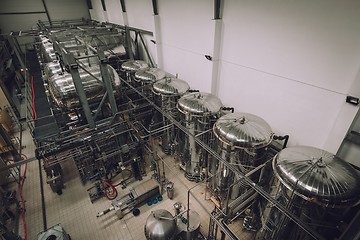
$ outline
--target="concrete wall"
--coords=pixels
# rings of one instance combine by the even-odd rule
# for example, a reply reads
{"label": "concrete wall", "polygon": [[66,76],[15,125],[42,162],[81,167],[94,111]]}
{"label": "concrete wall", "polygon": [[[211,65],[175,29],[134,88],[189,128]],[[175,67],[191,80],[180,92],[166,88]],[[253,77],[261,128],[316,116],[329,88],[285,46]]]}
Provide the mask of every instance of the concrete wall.
{"label": "concrete wall", "polygon": [[[12,31],[28,30],[35,26],[38,20],[48,21],[44,6],[41,0],[0,0],[0,28],[2,29],[2,33],[8,34]],[[45,0],[51,20],[79,19],[84,18],[90,19],[90,17],[86,2],[86,0]],[[18,13],[28,13],[31,12],[39,12],[41,13],[23,14]]]}
{"label": "concrete wall", "polygon": [[[208,92],[212,90],[221,98],[225,105],[234,106],[237,111],[249,112],[263,117],[272,127],[276,134],[290,134],[290,145],[304,144],[322,148],[335,153],[339,147],[351,123],[359,108],[345,103],[346,95],[360,96],[360,24],[360,2],[355,0],[337,1],[333,0],[305,1],[265,1],[229,0],[223,1],[223,20],[213,21],[213,1],[200,0],[194,1],[158,0],[159,17],[152,16],[151,0],[138,0],[136,1],[125,1],[128,7],[128,24],[154,31],[157,38],[157,51],[152,51],[158,58],[163,69],[174,74],[178,73],[179,77],[189,82],[192,87]],[[107,9],[119,9],[115,2],[108,0],[107,3],[114,6]],[[117,14],[123,14],[119,12],[108,13],[109,19],[115,18]],[[213,61],[206,60],[204,55],[214,56]],[[93,10],[101,15],[99,9]]]}

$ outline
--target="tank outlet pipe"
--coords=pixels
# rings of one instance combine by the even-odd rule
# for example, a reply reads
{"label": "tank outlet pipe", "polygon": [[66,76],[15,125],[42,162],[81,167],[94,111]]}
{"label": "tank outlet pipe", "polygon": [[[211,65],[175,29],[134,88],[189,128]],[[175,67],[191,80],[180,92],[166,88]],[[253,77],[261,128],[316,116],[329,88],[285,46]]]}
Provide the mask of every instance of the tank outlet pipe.
{"label": "tank outlet pipe", "polygon": [[189,93],[200,92],[200,90],[194,89],[189,89],[187,92]]}
{"label": "tank outlet pipe", "polygon": [[273,140],[282,140],[280,141],[284,140],[283,149],[287,147],[287,144],[289,139],[289,135],[280,136],[276,135],[273,135]]}
{"label": "tank outlet pipe", "polygon": [[222,107],[221,109],[225,111],[231,111],[231,113],[234,113],[234,107]]}

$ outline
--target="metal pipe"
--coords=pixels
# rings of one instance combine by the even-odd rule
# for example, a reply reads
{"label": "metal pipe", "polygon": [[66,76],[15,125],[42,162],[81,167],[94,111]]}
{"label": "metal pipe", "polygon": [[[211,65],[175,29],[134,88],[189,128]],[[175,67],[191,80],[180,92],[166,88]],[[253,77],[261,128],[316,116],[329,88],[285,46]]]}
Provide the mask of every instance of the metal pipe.
{"label": "metal pipe", "polygon": [[108,94],[108,92],[106,91],[103,96],[100,103],[99,104],[98,108],[96,109],[95,114],[93,118],[94,118],[94,122],[95,121],[100,111],[100,110],[104,103]]}
{"label": "metal pipe", "polygon": [[38,163],[39,172],[40,186],[40,190],[41,198],[42,210],[43,228],[45,232],[47,229],[46,209],[45,204],[44,190],[43,183],[43,179],[41,165],[41,161],[39,158]]}

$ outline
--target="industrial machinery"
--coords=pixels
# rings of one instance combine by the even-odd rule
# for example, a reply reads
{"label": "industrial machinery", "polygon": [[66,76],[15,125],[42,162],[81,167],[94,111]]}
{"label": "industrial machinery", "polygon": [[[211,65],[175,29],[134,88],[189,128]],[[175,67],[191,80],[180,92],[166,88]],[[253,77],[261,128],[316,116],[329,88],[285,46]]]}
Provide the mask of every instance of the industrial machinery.
{"label": "industrial machinery", "polygon": [[160,195],[160,191],[158,183],[153,179],[149,179],[138,184],[134,187],[131,187],[128,194],[125,194],[114,199],[111,204],[111,207],[97,214],[97,217],[100,217],[114,210],[118,218],[121,219],[130,212],[133,212],[134,215],[138,214],[136,210],[138,207],[145,203],[149,200],[156,198]]}
{"label": "industrial machinery", "polygon": [[195,142],[194,137],[197,137],[205,143],[209,145],[210,143],[211,130],[214,123],[220,116],[223,106],[220,99],[210,93],[196,92],[194,93],[186,94],[179,99],[177,103],[177,108],[181,114],[180,115],[180,120],[191,134],[192,136],[181,134],[178,135],[179,142],[178,151],[181,161],[181,165],[186,171],[185,175],[188,180],[197,181],[204,178],[202,172],[207,163],[207,152]]}
{"label": "industrial machinery", "polygon": [[[340,236],[346,224],[347,219],[351,219],[358,210],[350,210],[360,202],[360,174],[350,164],[336,157],[327,151],[312,147],[306,146],[296,146],[283,149],[273,160],[273,169],[276,177],[275,182],[275,187],[272,192],[277,200],[286,206],[305,223],[313,227],[325,239],[334,239]],[[287,218],[284,213],[273,207],[266,205],[263,216],[263,226],[256,236],[260,239],[311,239],[313,238],[302,229]]]}
{"label": "industrial machinery", "polygon": [[[186,93],[187,93],[190,88],[187,82],[177,78],[166,78],[161,80],[156,81],[153,85],[153,89],[155,101],[156,105],[160,107],[164,111],[172,116],[174,119],[179,120],[178,112],[176,106],[178,99]],[[165,129],[161,136],[161,144],[163,151],[167,154],[174,154],[176,147],[176,138],[178,130],[174,126],[169,119],[162,115],[160,112],[156,111],[154,116],[153,121],[155,125],[159,125]]]}
{"label": "industrial machinery", "polygon": [[[270,126],[261,118],[252,114],[246,113],[229,113],[219,118],[213,126],[213,131],[216,138],[216,152],[229,162],[231,164],[238,168],[244,175],[266,161],[267,148],[272,140],[273,133]],[[241,184],[231,171],[222,163],[212,158],[209,162],[209,177],[210,187],[216,192],[226,191],[230,186],[230,198],[233,199],[237,198],[241,193]],[[252,180],[257,183],[259,181],[258,177],[252,176]]]}
{"label": "industrial machinery", "polygon": [[67,233],[60,224],[56,224],[58,225],[53,226],[45,231],[38,234],[37,239],[38,240],[69,240],[71,239],[69,234],[67,234]]}
{"label": "industrial machinery", "polygon": [[145,235],[147,240],[175,240],[176,232],[176,223],[175,219],[169,211],[162,209],[157,209],[159,210],[152,211],[150,215],[148,216],[144,229]]}
{"label": "industrial machinery", "polygon": [[149,68],[149,64],[142,60],[130,60],[123,63],[122,62],[121,68],[122,70],[125,74],[124,79],[133,84],[134,84],[135,73],[139,70],[143,70]]}
{"label": "industrial machinery", "polygon": [[[28,108],[30,118],[28,122],[37,146],[36,152],[39,159],[44,159],[44,165],[47,176],[47,180],[54,192],[60,193],[63,186],[63,173],[61,165],[67,160],[74,160],[82,182],[108,180],[113,176],[125,169],[129,169],[136,180],[141,180],[144,173],[143,141],[135,129],[132,119],[143,119],[145,107],[141,108],[129,98],[129,90],[126,85],[121,87],[119,74],[122,63],[134,58],[134,51],[138,53],[139,42],[133,45],[134,41],[130,38],[130,31],[134,31],[138,36],[145,32],[137,29],[133,30],[125,29],[121,26],[112,24],[101,24],[94,21],[85,21],[81,20],[49,24],[39,21],[37,42],[38,58],[43,69],[43,79],[39,79],[36,75],[29,85],[31,97]],[[100,190],[99,194],[91,192],[91,196],[95,197],[102,195]],[[28,62],[34,63],[31,58]],[[30,68],[35,69],[37,65]]]}
{"label": "industrial machinery", "polygon": [[[73,80],[72,75],[68,73],[54,75],[48,79],[49,85],[49,89],[52,97],[57,106],[61,108],[68,109],[73,109],[81,104],[80,103]],[[89,102],[100,101],[104,94],[105,87],[102,79],[101,70],[98,66],[94,66],[89,68],[85,68],[79,72],[81,81],[86,95]],[[107,70],[109,73],[111,82],[112,82],[115,93],[120,86],[120,81],[117,72],[109,65],[107,65]]]}
{"label": "industrial machinery", "polygon": [[190,240],[197,239],[198,236],[200,232],[200,226],[201,220],[200,216],[196,211],[189,209],[186,210],[186,211],[177,215],[177,228],[179,233],[179,237],[184,240]]}
{"label": "industrial machinery", "polygon": [[144,227],[144,232],[147,240],[189,240],[204,239],[200,232],[200,215],[196,211],[189,209],[181,211],[182,206],[180,202],[176,202],[174,205],[175,213],[175,217],[168,211],[163,209],[153,210],[148,217]]}
{"label": "industrial machinery", "polygon": [[[89,21],[73,25],[39,24],[38,55],[44,71],[44,79],[40,79],[33,73],[35,81],[28,95],[32,96],[27,116],[34,116],[34,106],[38,106],[38,118],[26,119],[30,123],[35,123],[35,129],[31,128],[37,147],[36,151],[38,159],[43,160],[46,169],[47,181],[55,192],[61,193],[63,182],[61,165],[67,161],[73,161],[83,183],[96,182],[88,194],[92,202],[107,192],[106,182],[125,170],[137,180],[141,180],[145,173],[145,149],[156,156],[148,141],[152,136],[161,137],[161,145],[165,153],[174,155],[179,158],[187,179],[194,181],[205,181],[210,190],[215,207],[210,219],[208,239],[217,239],[221,234],[221,239],[237,239],[227,226],[240,218],[245,229],[256,233],[258,239],[306,239],[310,236],[339,236],[342,230],[341,221],[347,222],[355,211],[351,211],[359,199],[358,186],[359,176],[338,160],[327,161],[324,155],[301,159],[296,154],[307,152],[309,149],[297,149],[295,154],[289,149],[290,160],[282,160],[286,150],[274,157],[274,167],[272,171],[270,158],[279,150],[272,147],[275,139],[287,139],[273,135],[270,127],[262,118],[246,113],[234,113],[225,115],[222,101],[209,93],[189,93],[189,86],[185,81],[172,77],[161,69],[154,68],[151,57],[147,56],[149,62],[141,61],[138,47],[139,43],[134,44],[130,36],[138,36],[147,31],[112,24]],[[189,239],[199,238],[200,215],[188,207],[183,211],[177,205],[175,217],[165,211],[153,212],[149,217],[145,232],[146,238]],[[127,193],[112,200],[111,207],[97,215],[100,216],[114,210],[119,218],[130,212],[139,215],[139,206],[150,199],[157,198],[160,191],[157,183],[152,180],[137,185]],[[159,176],[159,183],[166,188],[169,199],[179,197],[174,195],[172,182],[161,181]],[[320,219],[335,219],[326,224],[320,226]],[[276,175],[275,184],[271,182],[273,171]],[[41,86],[43,91],[42,98],[37,95]],[[45,106],[41,100],[48,100],[49,107]],[[32,64],[34,59],[28,58],[27,63]],[[31,65],[30,71],[36,68]],[[322,184],[313,185],[317,181]],[[40,112],[46,108],[47,112]]]}

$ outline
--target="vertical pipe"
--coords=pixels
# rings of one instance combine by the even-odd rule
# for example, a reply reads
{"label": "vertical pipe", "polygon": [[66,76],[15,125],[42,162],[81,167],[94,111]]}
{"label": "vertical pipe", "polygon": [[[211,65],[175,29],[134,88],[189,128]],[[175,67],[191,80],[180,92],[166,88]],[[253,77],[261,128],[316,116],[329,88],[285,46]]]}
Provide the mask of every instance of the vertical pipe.
{"label": "vertical pipe", "polygon": [[125,26],[126,37],[127,45],[127,51],[129,55],[130,60],[134,60],[134,58],[131,45],[132,45],[132,43],[130,33],[129,27],[126,24]]}
{"label": "vertical pipe", "polygon": [[40,185],[41,201],[42,207],[42,214],[44,231],[48,230],[47,229],[46,209],[45,204],[44,189],[43,184],[43,180],[41,164],[41,160],[39,158],[38,160],[38,167],[39,171]]}
{"label": "vertical pipe", "polygon": [[190,204],[190,190],[192,189],[189,189],[188,192],[187,207],[187,231],[189,231],[189,224],[190,220],[189,218]]}

